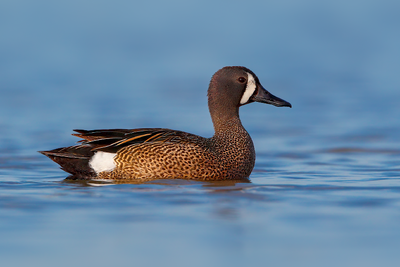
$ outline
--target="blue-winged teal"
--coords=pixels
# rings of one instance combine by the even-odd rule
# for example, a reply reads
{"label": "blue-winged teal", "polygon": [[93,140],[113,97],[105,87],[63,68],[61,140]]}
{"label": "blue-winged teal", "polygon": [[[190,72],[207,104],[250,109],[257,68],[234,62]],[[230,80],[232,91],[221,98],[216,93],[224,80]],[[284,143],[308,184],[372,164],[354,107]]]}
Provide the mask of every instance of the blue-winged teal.
{"label": "blue-winged teal", "polygon": [[263,88],[255,74],[250,70],[244,67],[224,67],[215,73],[211,80],[208,91],[208,105],[215,131],[214,137],[205,138],[185,132],[159,128],[146,128],[129,130],[123,129],[99,130],[76,130],[74,135],[83,139],[78,145],[41,152],[60,165],[63,170],[71,174],[76,178],[89,179],[182,179],[215,180],[241,179],[248,178],[253,169],[255,161],[255,152],[252,139],[242,125],[239,116],[239,107],[252,102],[258,102],[280,106],[291,107],[291,104],[271,94]]}

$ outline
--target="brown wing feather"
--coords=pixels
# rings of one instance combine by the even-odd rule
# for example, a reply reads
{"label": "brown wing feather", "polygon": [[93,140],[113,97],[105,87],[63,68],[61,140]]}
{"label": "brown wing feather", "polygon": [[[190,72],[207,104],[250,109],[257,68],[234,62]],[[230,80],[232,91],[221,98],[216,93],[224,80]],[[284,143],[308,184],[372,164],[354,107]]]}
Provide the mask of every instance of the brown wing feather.
{"label": "brown wing feather", "polygon": [[84,139],[79,142],[90,141],[92,141],[107,138],[118,137],[122,138],[124,137],[126,133],[130,132],[132,130],[122,129],[113,129],[93,130],[86,130],[76,129],[73,131],[78,132],[71,135]]}
{"label": "brown wing feather", "polygon": [[137,144],[159,142],[170,142],[187,141],[189,137],[193,135],[184,132],[161,128],[140,128],[142,129],[125,130],[127,129],[93,130],[88,131],[86,130],[73,130],[79,133],[72,135],[82,138],[82,144],[89,145],[92,149],[92,151],[100,151],[114,153],[124,147]]}

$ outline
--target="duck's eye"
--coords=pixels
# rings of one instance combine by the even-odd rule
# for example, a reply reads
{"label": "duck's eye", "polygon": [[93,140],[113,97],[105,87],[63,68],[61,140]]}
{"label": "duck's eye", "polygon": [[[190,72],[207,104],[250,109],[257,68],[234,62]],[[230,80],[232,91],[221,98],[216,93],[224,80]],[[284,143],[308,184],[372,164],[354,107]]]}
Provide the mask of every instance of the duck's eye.
{"label": "duck's eye", "polygon": [[238,80],[240,83],[245,83],[246,82],[246,78],[242,77],[239,77]]}

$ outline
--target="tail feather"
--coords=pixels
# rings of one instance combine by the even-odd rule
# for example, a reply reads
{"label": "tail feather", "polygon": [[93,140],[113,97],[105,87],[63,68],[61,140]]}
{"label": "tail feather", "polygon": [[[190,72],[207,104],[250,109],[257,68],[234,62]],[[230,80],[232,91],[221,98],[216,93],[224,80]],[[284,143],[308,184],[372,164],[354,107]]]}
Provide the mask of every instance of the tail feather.
{"label": "tail feather", "polygon": [[95,154],[91,151],[91,147],[83,145],[76,145],[78,146],[73,146],[55,149],[50,151],[38,151],[48,157],[55,162],[61,166],[61,169],[71,174],[77,178],[82,178],[86,179],[95,177],[96,174],[89,165],[90,158]]}

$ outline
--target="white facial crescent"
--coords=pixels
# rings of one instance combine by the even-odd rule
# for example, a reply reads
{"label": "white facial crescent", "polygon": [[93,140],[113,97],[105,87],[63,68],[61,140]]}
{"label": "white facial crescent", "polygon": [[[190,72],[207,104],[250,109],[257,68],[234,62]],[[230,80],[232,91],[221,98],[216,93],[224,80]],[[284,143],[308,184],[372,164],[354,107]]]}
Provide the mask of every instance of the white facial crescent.
{"label": "white facial crescent", "polygon": [[254,78],[252,74],[248,73],[248,79],[246,88],[242,97],[240,101],[240,104],[246,104],[249,100],[249,99],[253,94],[256,89],[256,83]]}

